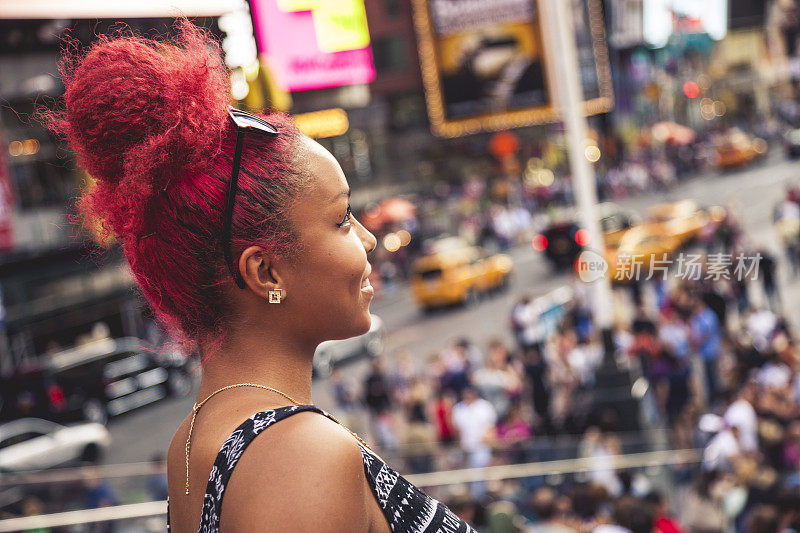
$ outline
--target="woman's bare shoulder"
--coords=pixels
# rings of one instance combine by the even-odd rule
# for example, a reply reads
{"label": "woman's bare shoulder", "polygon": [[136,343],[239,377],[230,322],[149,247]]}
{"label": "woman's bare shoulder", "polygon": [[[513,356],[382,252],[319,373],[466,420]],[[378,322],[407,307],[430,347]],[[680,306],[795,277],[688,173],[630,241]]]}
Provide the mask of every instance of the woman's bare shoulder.
{"label": "woman's bare shoulder", "polygon": [[301,531],[340,532],[367,531],[369,527],[367,501],[370,496],[364,472],[361,452],[356,440],[346,429],[319,413],[303,412],[294,415],[274,425],[253,440],[240,460],[228,484],[223,504],[221,525],[225,531]]}

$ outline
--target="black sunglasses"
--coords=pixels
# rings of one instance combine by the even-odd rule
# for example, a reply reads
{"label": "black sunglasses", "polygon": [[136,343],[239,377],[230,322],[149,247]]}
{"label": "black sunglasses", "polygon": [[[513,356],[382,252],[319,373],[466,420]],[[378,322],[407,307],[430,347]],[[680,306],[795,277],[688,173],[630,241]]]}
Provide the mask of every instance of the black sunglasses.
{"label": "black sunglasses", "polygon": [[230,245],[232,220],[236,194],[238,190],[238,181],[245,133],[251,132],[263,135],[275,136],[279,133],[277,128],[268,122],[252,114],[234,108],[229,106],[229,117],[236,127],[236,141],[231,173],[231,178],[226,200],[226,206],[222,237],[222,243],[224,255],[231,274],[240,290],[245,288],[244,281],[238,269],[234,268]]}

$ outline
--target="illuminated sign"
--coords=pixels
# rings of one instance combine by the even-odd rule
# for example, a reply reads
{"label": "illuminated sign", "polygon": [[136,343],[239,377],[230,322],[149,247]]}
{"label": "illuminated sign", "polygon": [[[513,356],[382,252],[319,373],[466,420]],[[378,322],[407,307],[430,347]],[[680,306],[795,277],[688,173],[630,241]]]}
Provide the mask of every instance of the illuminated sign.
{"label": "illuminated sign", "polygon": [[[536,0],[413,0],[415,26],[419,39],[420,60],[429,116],[433,132],[438,135],[452,137],[484,130],[491,131],[555,121],[558,115],[549,87],[553,57],[542,31],[547,24],[547,14],[542,12]],[[588,114],[609,111],[614,103],[602,17],[601,0],[563,0],[571,2],[580,72]]]}
{"label": "illuminated sign", "polygon": [[644,0],[643,9],[643,32],[645,40],[652,46],[659,47],[666,45],[670,36],[676,33],[688,34],[699,33],[706,33],[714,40],[721,40],[727,34],[728,8],[728,0]]}
{"label": "illuminated sign", "polygon": [[287,91],[296,91],[368,83],[375,77],[364,5],[364,0],[252,0],[251,7],[259,48],[274,76],[277,84]]}
{"label": "illuminated sign", "polygon": [[304,134],[312,138],[324,138],[345,134],[349,128],[349,121],[346,112],[340,108],[329,109],[293,115],[293,120],[300,131]]}

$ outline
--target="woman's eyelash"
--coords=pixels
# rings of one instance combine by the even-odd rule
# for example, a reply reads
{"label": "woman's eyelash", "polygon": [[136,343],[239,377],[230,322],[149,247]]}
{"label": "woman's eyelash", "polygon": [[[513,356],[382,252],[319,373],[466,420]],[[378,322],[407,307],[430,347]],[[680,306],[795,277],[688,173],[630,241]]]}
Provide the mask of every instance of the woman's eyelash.
{"label": "woman's eyelash", "polygon": [[351,215],[351,206],[348,204],[347,210],[342,221],[343,222],[338,223],[337,226],[341,227],[350,221]]}

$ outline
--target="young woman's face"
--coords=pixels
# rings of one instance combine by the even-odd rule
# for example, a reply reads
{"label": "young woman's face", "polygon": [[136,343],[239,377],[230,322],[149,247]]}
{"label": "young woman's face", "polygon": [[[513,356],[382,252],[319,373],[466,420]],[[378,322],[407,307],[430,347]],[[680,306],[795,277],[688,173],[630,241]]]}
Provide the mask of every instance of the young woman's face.
{"label": "young woman's face", "polygon": [[346,338],[362,334],[369,330],[371,324],[369,305],[373,295],[368,279],[371,269],[366,256],[376,245],[376,238],[348,213],[349,187],[340,165],[327,150],[311,139],[302,138],[301,163],[310,176],[310,185],[301,199],[297,201],[291,213],[293,225],[298,229],[300,250],[294,267],[286,278],[286,301],[281,304],[291,308],[299,321],[297,328],[302,335],[323,340]]}

